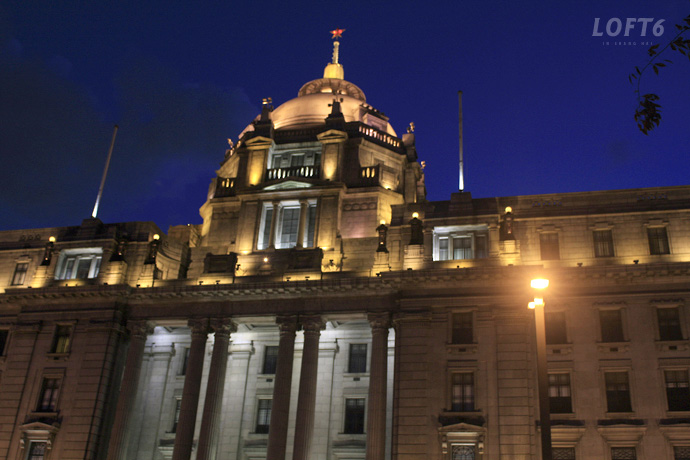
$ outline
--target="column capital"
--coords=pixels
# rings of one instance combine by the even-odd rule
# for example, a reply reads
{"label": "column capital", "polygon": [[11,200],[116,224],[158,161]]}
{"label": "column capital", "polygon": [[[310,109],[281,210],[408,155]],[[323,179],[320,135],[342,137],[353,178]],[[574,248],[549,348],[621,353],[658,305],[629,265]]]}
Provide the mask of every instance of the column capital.
{"label": "column capital", "polygon": [[216,335],[221,334],[228,335],[232,333],[237,331],[237,324],[230,318],[210,318],[210,327]]}
{"label": "column capital", "polygon": [[276,322],[279,328],[280,334],[281,336],[285,334],[294,334],[296,332],[298,324],[297,321],[297,316],[293,315],[287,316],[276,316]]}
{"label": "column capital", "polygon": [[375,313],[369,313],[367,317],[372,329],[372,332],[376,332],[378,330],[388,330],[391,326],[391,318],[389,312],[377,312]]}
{"label": "column capital", "polygon": [[301,207],[308,206],[309,202],[308,199],[302,198],[303,199],[299,199],[299,203]]}
{"label": "column capital", "polygon": [[188,325],[191,330],[192,335],[202,335],[200,334],[207,335],[209,332],[209,320],[206,318],[199,319],[188,319]]}
{"label": "column capital", "polygon": [[127,322],[127,328],[129,331],[132,338],[136,337],[146,339],[147,336],[153,333],[153,325],[149,321],[143,320],[134,320]]}
{"label": "column capital", "polygon": [[302,328],[305,332],[317,332],[321,330],[325,329],[325,322],[320,315],[310,315],[308,316],[300,316],[300,323]]}

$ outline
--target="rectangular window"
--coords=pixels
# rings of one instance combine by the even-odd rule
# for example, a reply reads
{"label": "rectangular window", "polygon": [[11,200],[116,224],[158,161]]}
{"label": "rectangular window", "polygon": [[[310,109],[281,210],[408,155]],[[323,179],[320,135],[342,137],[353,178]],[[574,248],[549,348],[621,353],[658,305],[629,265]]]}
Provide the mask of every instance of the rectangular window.
{"label": "rectangular window", "polygon": [[611,460],[635,460],[637,459],[636,455],[636,451],[634,447],[611,447]]}
{"label": "rectangular window", "polygon": [[366,373],[367,369],[367,344],[350,344],[349,350],[348,373]]}
{"label": "rectangular window", "polygon": [[630,390],[627,372],[605,372],[605,380],[607,404],[607,412],[632,412]]}
{"label": "rectangular window", "polygon": [[450,259],[448,250],[449,248],[449,238],[447,237],[440,237],[438,241],[439,244],[439,248],[438,252],[439,256],[439,260],[448,260]]}
{"label": "rectangular window", "polygon": [[5,329],[0,329],[0,356],[4,356],[5,355],[6,347],[8,342],[9,334],[9,330]]}
{"label": "rectangular window", "polygon": [[552,448],[552,456],[553,460],[576,460],[575,452],[575,448]]}
{"label": "rectangular window", "polygon": [[601,331],[602,342],[620,342],[624,341],[624,338],[622,325],[621,310],[600,310],[599,315]]}
{"label": "rectangular window", "polygon": [[41,390],[37,407],[37,412],[56,412],[57,408],[57,403],[60,391],[60,384],[61,382],[59,378],[44,378],[42,383]]}
{"label": "rectangular window", "polygon": [[[271,238],[271,230],[272,220],[276,219],[274,242],[275,248],[280,249],[292,248],[296,246],[299,230],[301,210],[299,202],[292,201],[280,203],[277,209],[268,205],[264,205],[259,231],[259,237],[257,243],[257,249],[262,250],[268,248]],[[302,244],[303,247],[313,247],[315,234],[316,220],[316,203],[309,203],[305,217],[306,219]]]}
{"label": "rectangular window", "polygon": [[28,453],[27,460],[44,460],[45,456],[47,452],[47,442],[31,442]]}
{"label": "rectangular window", "polygon": [[668,411],[690,411],[690,387],[687,369],[682,370],[667,370],[664,372],[665,376],[665,383],[668,406]]}
{"label": "rectangular window", "polygon": [[674,460],[690,460],[690,446],[674,446]]}
{"label": "rectangular window", "polygon": [[258,401],[257,418],[255,430],[255,433],[260,433],[264,434],[269,433],[270,422],[272,405],[272,399],[259,399]]}
{"label": "rectangular window", "polygon": [[683,340],[683,338],[680,321],[680,313],[679,308],[657,308],[657,315],[659,331],[659,338],[663,341],[668,341]]}
{"label": "rectangular window", "polygon": [[474,397],[474,374],[466,372],[467,373],[456,373],[452,374],[451,391],[451,410],[455,412],[470,412],[475,410]]}
{"label": "rectangular window", "polygon": [[265,350],[263,365],[262,370],[262,374],[270,375],[275,374],[277,366],[278,352],[279,346],[265,346],[264,352]]}
{"label": "rectangular window", "polygon": [[348,398],[346,401],[345,414],[344,433],[349,434],[364,434],[365,405],[365,398]]}
{"label": "rectangular window", "polygon": [[453,248],[453,260],[464,260],[473,258],[472,249],[472,240],[471,236],[465,236],[463,237],[456,237],[452,238]]}
{"label": "rectangular window", "polygon": [[279,248],[290,248],[295,246],[297,242],[297,237],[300,212],[300,208],[282,208],[282,215],[280,231]]}
{"label": "rectangular window", "polygon": [[545,320],[546,344],[563,344],[567,343],[567,336],[565,312],[547,312],[545,315]]}
{"label": "rectangular window", "polygon": [[99,274],[103,251],[102,248],[90,248],[88,249],[66,250],[61,254],[56,271],[55,278],[59,280],[78,279],[89,279],[96,278]]}
{"label": "rectangular window", "polygon": [[452,313],[452,344],[469,344],[473,343],[473,313],[471,312]]}
{"label": "rectangular window", "polygon": [[558,233],[540,233],[540,242],[541,260],[560,260]]}
{"label": "rectangular window", "polygon": [[264,211],[264,215],[262,221],[263,229],[262,234],[262,238],[258,244],[258,249],[260,250],[268,248],[270,240],[270,234],[272,222],[273,214],[273,208],[266,208]]}
{"label": "rectangular window", "polygon": [[28,268],[29,262],[21,262],[17,263],[15,269],[12,280],[11,285],[15,286],[24,284]]}
{"label": "rectangular window", "polygon": [[72,325],[57,325],[55,331],[52,345],[51,349],[51,353],[69,353],[72,331]]}
{"label": "rectangular window", "polygon": [[565,373],[548,374],[550,411],[557,414],[568,413],[572,413],[572,404],[571,393],[570,374]]}
{"label": "rectangular window", "polygon": [[647,229],[649,243],[650,253],[652,255],[657,255],[670,254],[670,249],[669,245],[667,232],[666,227],[651,227]]}
{"label": "rectangular window", "polygon": [[593,232],[594,250],[595,257],[613,257],[614,255],[613,245],[612,230],[598,230]]}
{"label": "rectangular window", "polygon": [[181,398],[176,398],[175,401],[175,409],[173,419],[173,424],[170,432],[172,433],[176,433],[177,428],[179,421],[181,406]]}
{"label": "rectangular window", "polygon": [[488,257],[488,231],[486,225],[479,225],[477,226],[460,226],[438,227],[434,228],[433,245],[433,260],[439,261],[446,260],[464,260],[486,258]]}

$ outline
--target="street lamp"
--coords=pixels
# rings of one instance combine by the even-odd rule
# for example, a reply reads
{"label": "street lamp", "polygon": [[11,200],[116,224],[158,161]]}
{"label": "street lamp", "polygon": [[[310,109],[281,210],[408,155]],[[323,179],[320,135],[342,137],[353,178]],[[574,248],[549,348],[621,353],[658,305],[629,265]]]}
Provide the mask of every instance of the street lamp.
{"label": "street lamp", "polygon": [[550,409],[548,390],[548,375],[547,371],[545,325],[544,308],[545,304],[543,296],[540,292],[547,288],[549,284],[549,280],[541,278],[531,279],[531,286],[539,296],[534,298],[534,302],[529,302],[528,307],[535,310],[535,316],[537,355],[537,366],[540,420],[541,432],[541,440],[542,460],[552,460]]}

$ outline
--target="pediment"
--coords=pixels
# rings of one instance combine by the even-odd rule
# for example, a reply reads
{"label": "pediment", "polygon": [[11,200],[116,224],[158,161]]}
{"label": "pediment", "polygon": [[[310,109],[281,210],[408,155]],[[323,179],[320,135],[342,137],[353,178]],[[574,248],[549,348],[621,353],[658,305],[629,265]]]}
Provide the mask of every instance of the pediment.
{"label": "pediment", "polygon": [[471,432],[475,433],[479,432],[481,433],[485,432],[485,428],[483,427],[466,423],[460,423],[456,424],[450,425],[439,428],[439,433],[443,433],[460,432],[458,433],[467,432]]}
{"label": "pediment", "polygon": [[264,190],[278,190],[291,189],[308,188],[314,186],[311,183],[293,180],[286,180],[286,181],[264,187]]}

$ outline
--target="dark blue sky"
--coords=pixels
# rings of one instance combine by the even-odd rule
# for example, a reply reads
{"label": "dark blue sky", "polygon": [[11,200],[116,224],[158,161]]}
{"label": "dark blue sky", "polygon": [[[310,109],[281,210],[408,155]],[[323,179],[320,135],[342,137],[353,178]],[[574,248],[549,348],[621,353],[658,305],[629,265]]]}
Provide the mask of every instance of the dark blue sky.
{"label": "dark blue sky", "polygon": [[[646,137],[638,131],[632,118],[637,101],[627,74],[646,62],[649,43],[665,43],[673,34],[673,25],[690,13],[690,2],[625,0],[548,2],[474,1],[438,2],[283,2],[163,2],[9,1],[0,5],[0,229],[77,225],[91,213],[115,122],[120,128],[98,217],[107,222],[152,220],[161,226],[201,222],[198,212],[206,197],[208,184],[223,157],[228,136],[234,139],[259,111],[261,98],[271,96],[276,106],[294,97],[303,83],[320,77],[331,56],[330,29],[345,28],[340,52],[346,79],[362,87],[370,104],[387,114],[399,135],[414,120],[419,158],[426,161],[427,186],[431,200],[447,199],[458,188],[457,91],[464,91],[465,189],[475,197],[554,193],[688,184],[690,164],[690,63],[679,56],[658,76],[644,75],[643,91],[661,95],[663,125]],[[610,18],[664,19],[665,34],[655,38],[650,25],[644,38],[638,23],[628,37],[606,37],[605,26]],[[594,19],[599,17],[603,37],[593,37]]]}

